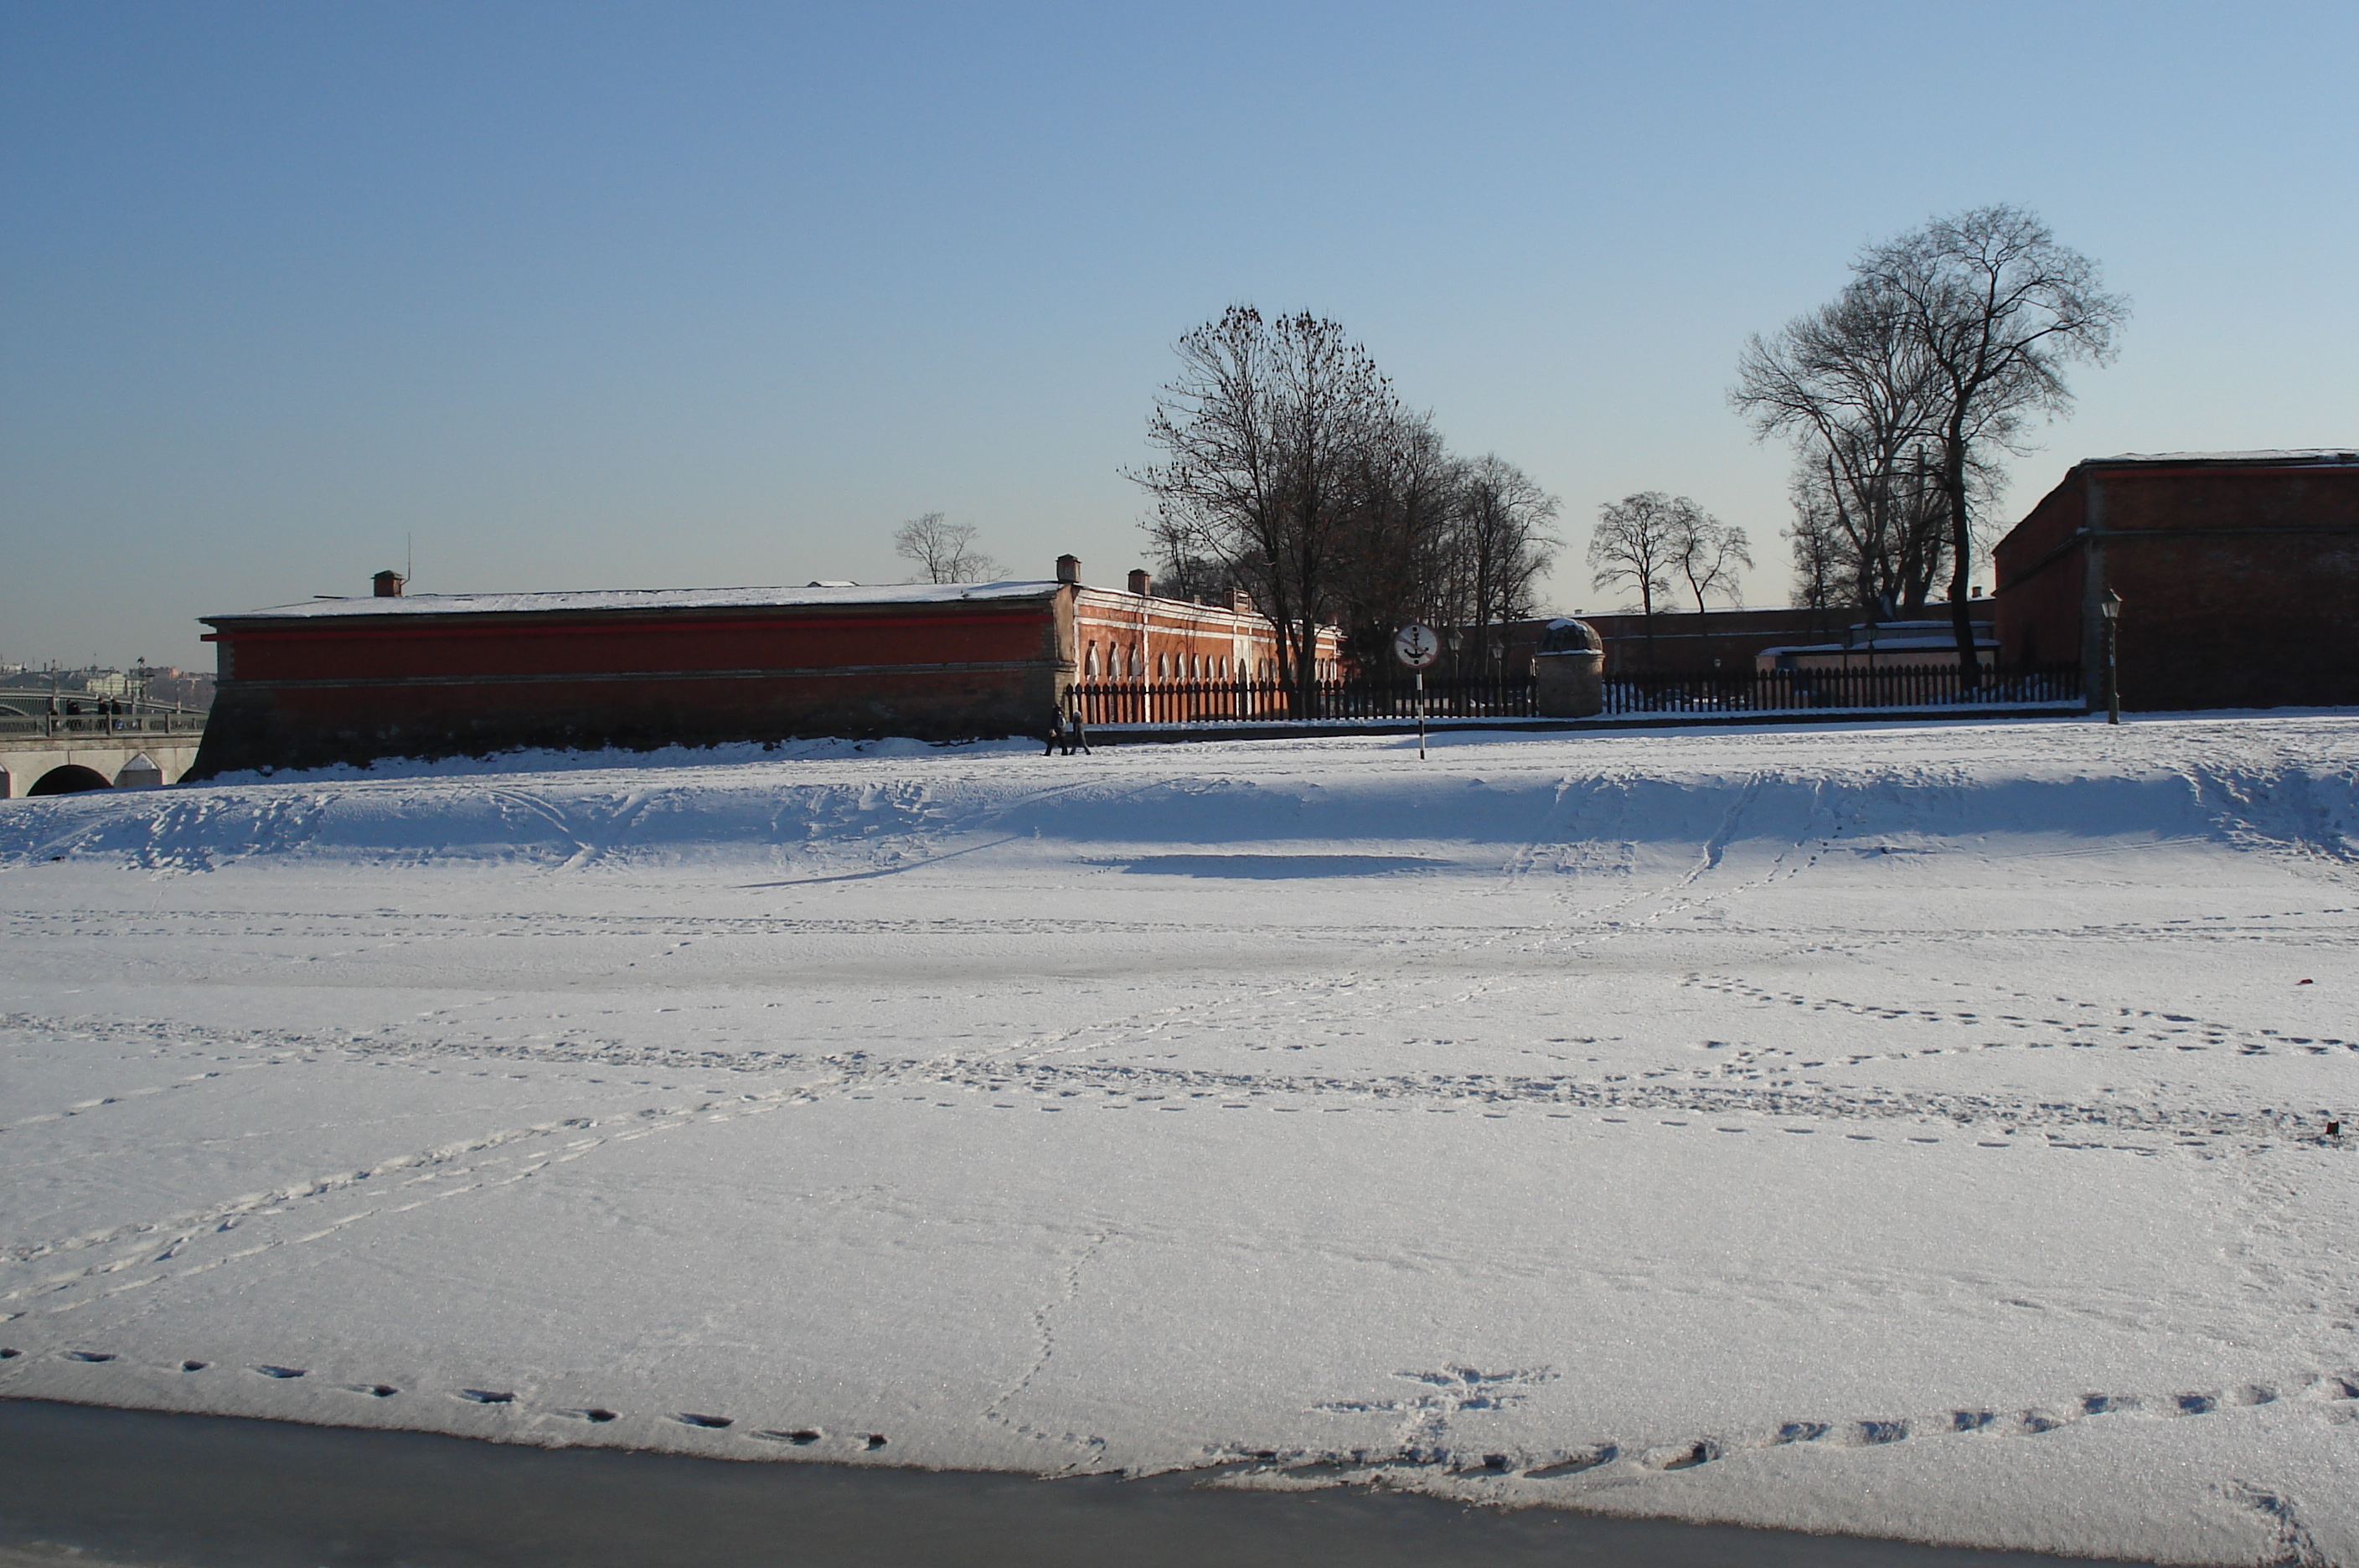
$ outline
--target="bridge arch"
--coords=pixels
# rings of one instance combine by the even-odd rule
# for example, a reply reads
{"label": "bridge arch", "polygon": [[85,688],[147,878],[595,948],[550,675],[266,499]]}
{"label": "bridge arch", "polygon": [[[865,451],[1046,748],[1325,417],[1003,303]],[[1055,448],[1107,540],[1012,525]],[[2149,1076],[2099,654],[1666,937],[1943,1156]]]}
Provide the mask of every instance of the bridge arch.
{"label": "bridge arch", "polygon": [[104,775],[92,768],[75,763],[54,768],[41,776],[27,791],[27,796],[53,795],[112,788],[111,784]]}

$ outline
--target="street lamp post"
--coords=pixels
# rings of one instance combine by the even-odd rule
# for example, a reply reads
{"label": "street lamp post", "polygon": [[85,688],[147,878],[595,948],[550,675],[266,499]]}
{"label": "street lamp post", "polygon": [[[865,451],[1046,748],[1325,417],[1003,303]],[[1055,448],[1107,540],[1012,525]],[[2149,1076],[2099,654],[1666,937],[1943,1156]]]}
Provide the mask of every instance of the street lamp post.
{"label": "street lamp post", "polygon": [[2117,725],[2120,721],[2120,700],[2118,687],[2118,626],[2123,601],[2114,589],[2108,586],[2100,605],[2101,614],[2104,623],[2108,724]]}

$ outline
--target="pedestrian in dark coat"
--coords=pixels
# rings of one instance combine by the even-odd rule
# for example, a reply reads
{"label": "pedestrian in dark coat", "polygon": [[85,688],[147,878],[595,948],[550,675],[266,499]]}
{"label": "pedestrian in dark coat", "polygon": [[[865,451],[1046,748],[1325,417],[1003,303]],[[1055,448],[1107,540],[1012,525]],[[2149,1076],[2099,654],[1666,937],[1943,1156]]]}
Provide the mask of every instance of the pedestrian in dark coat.
{"label": "pedestrian in dark coat", "polygon": [[1077,713],[1069,714],[1064,708],[1053,708],[1043,756],[1055,754],[1061,749],[1062,755],[1071,757],[1077,745],[1086,755],[1090,750],[1085,731]]}

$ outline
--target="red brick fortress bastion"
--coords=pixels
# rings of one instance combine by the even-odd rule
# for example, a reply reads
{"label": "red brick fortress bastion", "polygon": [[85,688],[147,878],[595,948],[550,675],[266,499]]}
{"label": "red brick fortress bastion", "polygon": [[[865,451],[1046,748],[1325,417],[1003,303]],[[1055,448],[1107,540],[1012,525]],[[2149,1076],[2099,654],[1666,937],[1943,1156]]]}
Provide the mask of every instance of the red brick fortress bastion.
{"label": "red brick fortress bastion", "polygon": [[1157,598],[1141,572],[1127,592],[1085,587],[1069,556],[1055,580],[984,583],[403,595],[397,574],[380,573],[377,594],[202,617],[219,648],[219,689],[192,780],[233,771],[493,753],[527,747],[642,749],[826,735],[949,740],[1039,733],[1068,686],[1089,670],[1146,680],[1225,679],[1266,666],[1276,654],[1272,626],[1248,609]]}
{"label": "red brick fortress bastion", "polygon": [[1996,636],[2010,656],[2027,661],[2080,659],[2093,708],[2104,702],[2104,595],[2119,594],[2119,686],[2125,709],[2153,711],[2359,703],[2359,450],[2343,449],[2121,456],[2081,462],[1996,547]]}

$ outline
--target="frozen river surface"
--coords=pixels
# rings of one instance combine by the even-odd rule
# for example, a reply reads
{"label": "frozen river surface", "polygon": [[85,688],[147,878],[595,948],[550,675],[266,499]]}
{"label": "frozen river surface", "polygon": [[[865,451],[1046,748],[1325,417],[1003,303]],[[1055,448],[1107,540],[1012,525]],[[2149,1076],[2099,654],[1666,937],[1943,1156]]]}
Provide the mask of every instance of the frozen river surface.
{"label": "frozen river surface", "polygon": [[0,822],[0,1394],[754,1460],[1071,1474],[1205,1471],[1242,1489],[1373,1484],[1445,1497],[2191,1563],[2359,1563],[2359,719],[2281,717],[1466,740],[1436,750],[1373,739],[1133,749],[1064,761],[1007,747],[367,776],[9,802]]}

